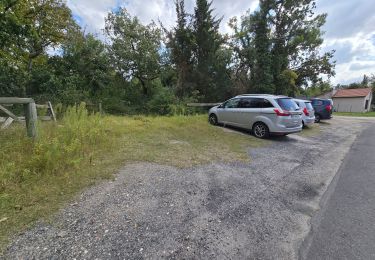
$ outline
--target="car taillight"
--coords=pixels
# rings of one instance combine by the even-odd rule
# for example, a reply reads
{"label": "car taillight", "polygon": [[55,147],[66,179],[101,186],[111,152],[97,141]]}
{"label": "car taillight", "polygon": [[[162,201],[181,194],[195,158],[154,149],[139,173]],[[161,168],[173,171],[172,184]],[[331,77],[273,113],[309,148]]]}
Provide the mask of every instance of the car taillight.
{"label": "car taillight", "polygon": [[303,113],[307,116],[309,116],[309,113],[306,107],[303,109]]}
{"label": "car taillight", "polygon": [[329,113],[332,109],[332,106],[331,105],[327,105],[326,108],[326,109]]}
{"label": "car taillight", "polygon": [[280,109],[274,109],[274,112],[276,112],[277,116],[290,116],[291,114],[289,112],[281,110],[283,111],[278,110]]}

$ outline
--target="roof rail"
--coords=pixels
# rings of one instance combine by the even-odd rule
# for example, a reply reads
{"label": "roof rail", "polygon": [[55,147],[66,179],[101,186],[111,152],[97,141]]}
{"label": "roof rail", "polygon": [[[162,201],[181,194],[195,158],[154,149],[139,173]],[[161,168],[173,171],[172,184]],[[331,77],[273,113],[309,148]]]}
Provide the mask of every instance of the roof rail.
{"label": "roof rail", "polygon": [[271,94],[243,94],[241,95],[237,95],[240,96],[275,96]]}

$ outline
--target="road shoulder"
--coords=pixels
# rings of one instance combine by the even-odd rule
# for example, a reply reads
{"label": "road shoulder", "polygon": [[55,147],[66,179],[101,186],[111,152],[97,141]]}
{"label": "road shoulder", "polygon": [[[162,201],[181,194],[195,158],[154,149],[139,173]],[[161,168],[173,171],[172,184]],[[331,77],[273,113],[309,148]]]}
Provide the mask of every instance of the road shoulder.
{"label": "road shoulder", "polygon": [[322,198],[320,205],[321,209],[312,219],[312,225],[310,233],[302,245],[300,251],[300,259],[373,259],[375,256],[375,251],[373,245],[375,238],[374,214],[375,210],[375,194],[373,188],[375,184],[375,163],[374,159],[375,147],[375,127],[372,125],[364,130],[354,143],[329,188]]}

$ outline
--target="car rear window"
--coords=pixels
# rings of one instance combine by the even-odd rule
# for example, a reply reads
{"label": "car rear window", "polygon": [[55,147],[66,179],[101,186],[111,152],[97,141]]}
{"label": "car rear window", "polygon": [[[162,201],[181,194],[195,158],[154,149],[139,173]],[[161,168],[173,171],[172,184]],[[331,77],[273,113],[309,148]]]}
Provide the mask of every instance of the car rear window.
{"label": "car rear window", "polygon": [[309,110],[313,110],[313,106],[312,106],[311,102],[305,102],[307,110],[308,109]]}
{"label": "car rear window", "polygon": [[276,100],[279,105],[283,110],[292,111],[298,110],[299,108],[296,103],[295,101],[294,101],[290,98],[281,98]]}
{"label": "car rear window", "polygon": [[313,100],[312,103],[313,106],[321,106],[325,103],[321,100]]}

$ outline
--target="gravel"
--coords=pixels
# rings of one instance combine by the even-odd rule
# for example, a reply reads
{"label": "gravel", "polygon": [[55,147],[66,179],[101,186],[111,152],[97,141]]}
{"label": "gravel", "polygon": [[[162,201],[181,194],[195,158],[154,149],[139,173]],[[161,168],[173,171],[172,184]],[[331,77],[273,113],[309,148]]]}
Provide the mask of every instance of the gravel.
{"label": "gravel", "polygon": [[275,138],[270,146],[250,150],[251,163],[247,164],[234,162],[229,164],[217,163],[186,169],[178,169],[173,167],[146,163],[139,163],[125,166],[118,174],[114,181],[108,181],[84,191],[74,202],[59,212],[52,224],[41,222],[35,227],[16,237],[6,251],[3,258],[8,259],[156,259],[160,258],[177,259],[245,258],[258,259],[297,259],[299,247],[310,230],[310,219],[319,208],[320,199],[335,175],[346,153],[357,136],[365,126],[370,125],[369,121],[343,118],[332,120],[321,125],[322,132],[318,136],[306,137],[296,135],[280,138]]}

